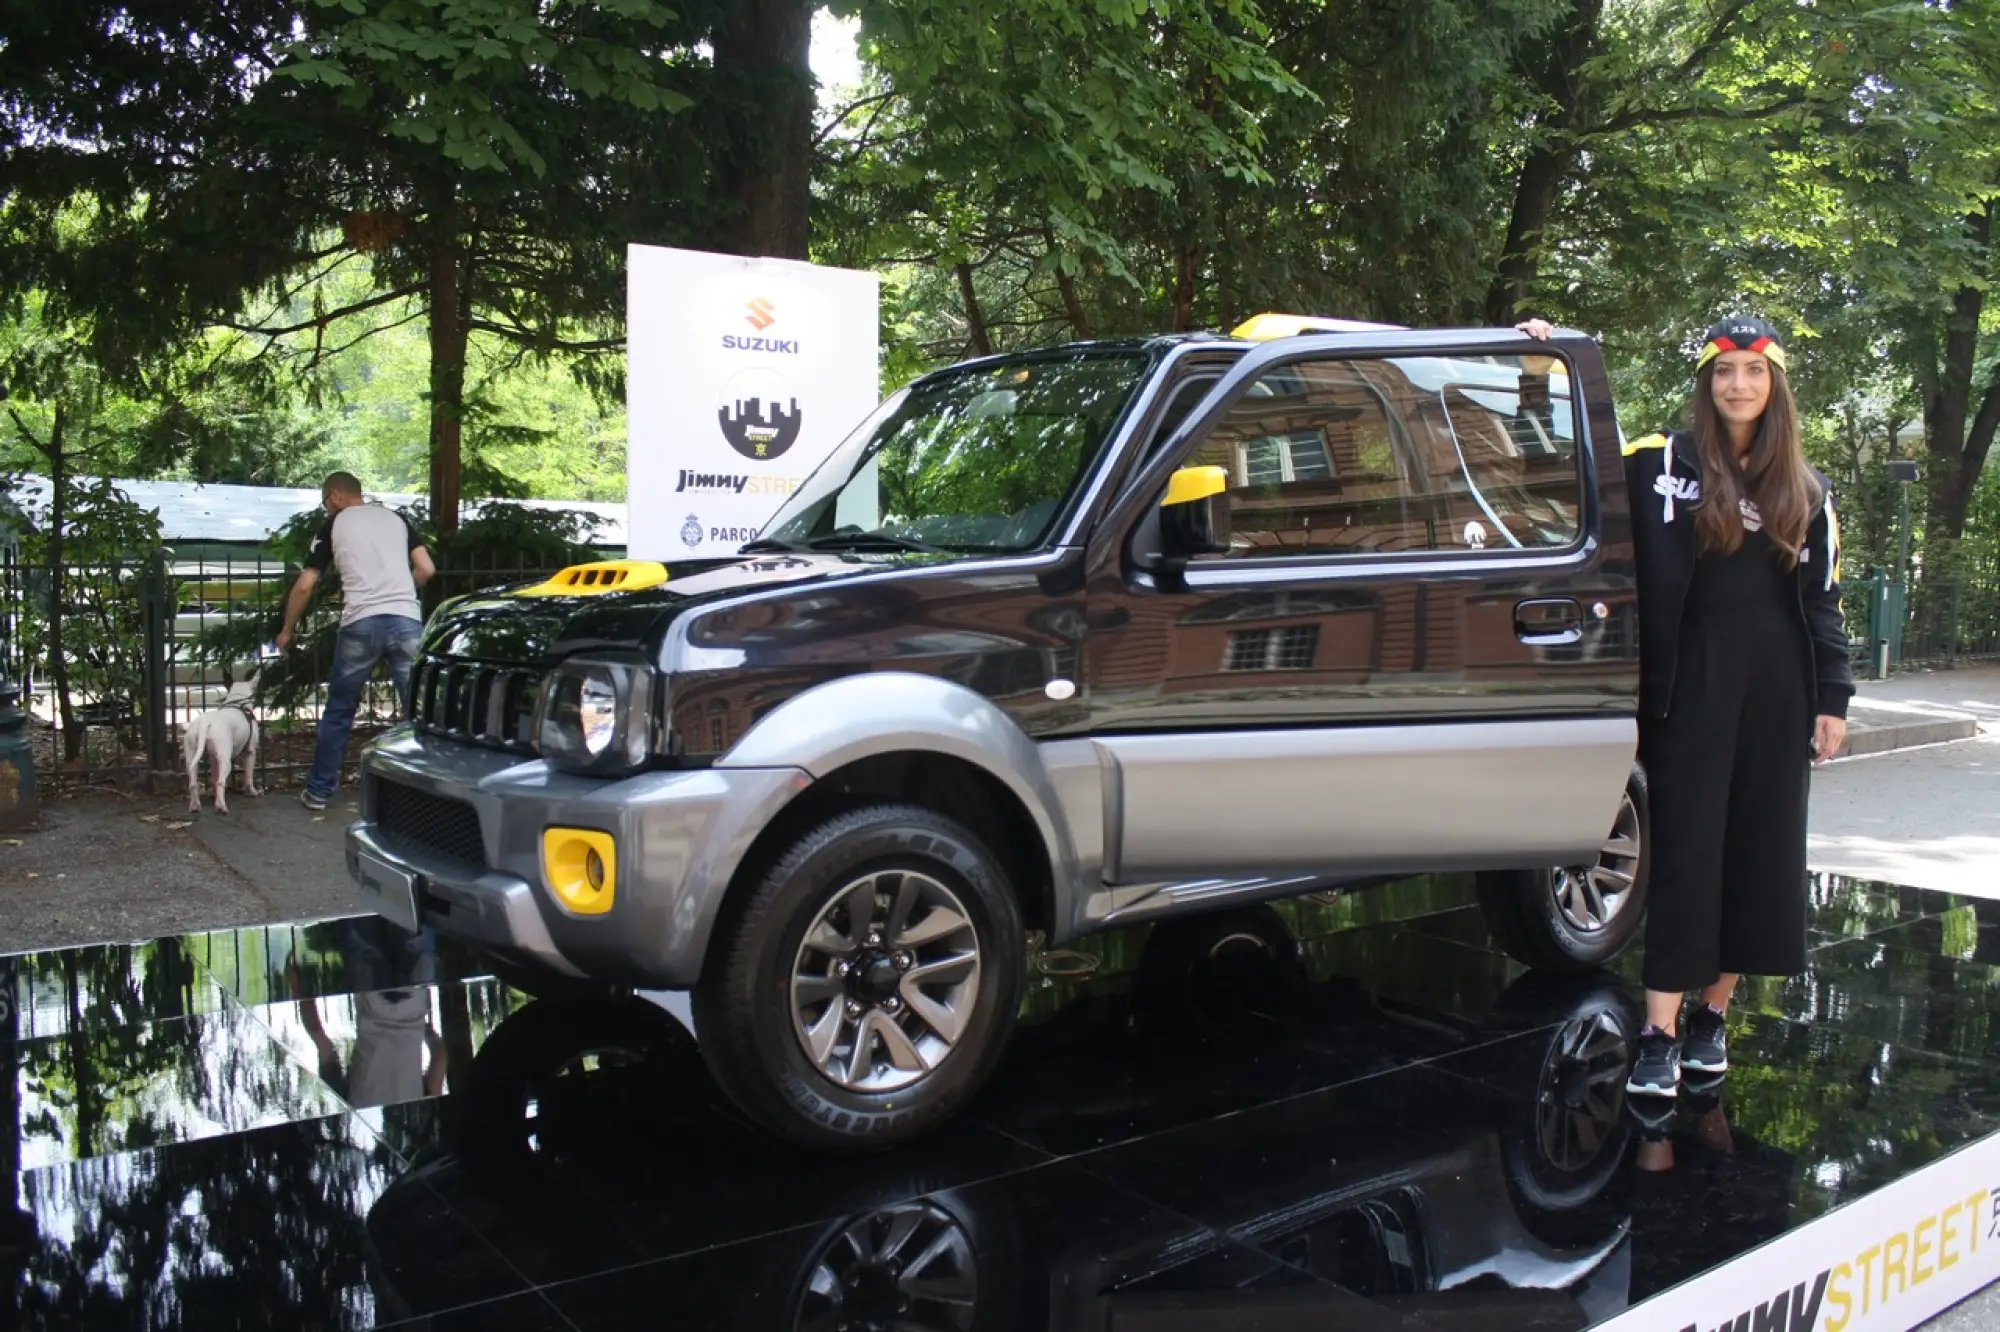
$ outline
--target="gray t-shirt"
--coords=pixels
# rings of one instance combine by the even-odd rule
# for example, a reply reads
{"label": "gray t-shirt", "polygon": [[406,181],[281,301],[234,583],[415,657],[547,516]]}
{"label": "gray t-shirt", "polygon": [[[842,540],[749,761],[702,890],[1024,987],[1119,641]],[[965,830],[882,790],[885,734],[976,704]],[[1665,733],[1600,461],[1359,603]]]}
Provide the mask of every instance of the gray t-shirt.
{"label": "gray t-shirt", "polygon": [[343,601],[342,626],[370,616],[393,615],[420,621],[422,614],[410,561],[411,552],[422,546],[422,539],[402,515],[374,503],[353,505],[330,517],[315,537],[305,566],[323,573],[331,565],[339,570]]}

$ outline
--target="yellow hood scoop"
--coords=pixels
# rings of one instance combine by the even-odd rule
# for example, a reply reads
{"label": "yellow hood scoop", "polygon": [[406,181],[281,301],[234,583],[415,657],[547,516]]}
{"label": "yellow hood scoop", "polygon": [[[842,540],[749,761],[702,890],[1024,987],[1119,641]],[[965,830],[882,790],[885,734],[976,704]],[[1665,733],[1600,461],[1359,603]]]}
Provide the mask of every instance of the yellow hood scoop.
{"label": "yellow hood scoop", "polygon": [[544,582],[516,590],[515,596],[584,596],[641,590],[667,583],[669,575],[664,565],[651,561],[614,560],[572,565],[560,571]]}

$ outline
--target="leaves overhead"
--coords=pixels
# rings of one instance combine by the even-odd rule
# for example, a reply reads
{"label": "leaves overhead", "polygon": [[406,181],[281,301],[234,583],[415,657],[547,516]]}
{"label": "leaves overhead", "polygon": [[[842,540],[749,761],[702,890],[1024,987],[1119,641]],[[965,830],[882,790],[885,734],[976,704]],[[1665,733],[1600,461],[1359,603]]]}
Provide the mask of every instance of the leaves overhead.
{"label": "leaves overhead", "polygon": [[[595,443],[575,464],[540,465],[541,452],[602,428],[509,378],[571,374],[608,404],[619,389],[623,245],[636,240],[730,251],[802,230],[809,209],[814,258],[883,271],[888,381],[964,353],[1169,328],[1225,327],[1260,309],[1297,309],[1417,324],[1499,322],[1533,311],[1599,331],[1611,353],[1626,414],[1646,428],[1672,415],[1686,389],[1688,338],[1722,309],[1750,308],[1789,329],[1814,448],[1858,492],[1902,431],[1925,434],[1931,526],[1948,542],[1966,525],[2000,408],[1990,208],[2000,185],[2000,29],[1995,0],[1202,0],[837,0],[859,29],[865,81],[801,123],[786,97],[803,76],[797,0],[81,0],[16,8],[0,60],[0,292],[71,329],[104,374],[133,391],[327,411],[381,394],[343,369],[422,329],[424,438],[395,446],[430,454],[429,482],[480,491],[580,486],[618,454]],[[208,353],[216,325],[250,330],[228,358],[235,387],[157,368],[164,351]],[[801,151],[813,157],[810,194],[747,190],[761,175],[788,182]],[[161,448],[220,466],[186,425]]]}

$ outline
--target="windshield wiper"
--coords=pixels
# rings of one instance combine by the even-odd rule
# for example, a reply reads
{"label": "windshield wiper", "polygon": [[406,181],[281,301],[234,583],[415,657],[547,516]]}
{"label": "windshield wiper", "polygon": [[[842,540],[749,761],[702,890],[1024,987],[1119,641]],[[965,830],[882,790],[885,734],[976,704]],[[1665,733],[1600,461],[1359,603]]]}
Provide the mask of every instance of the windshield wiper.
{"label": "windshield wiper", "polygon": [[807,544],[813,550],[853,550],[904,551],[921,553],[954,554],[958,552],[910,538],[880,531],[835,533],[813,539]]}
{"label": "windshield wiper", "polygon": [[739,553],[745,554],[764,553],[794,553],[809,549],[807,545],[771,538],[757,538],[739,547]]}

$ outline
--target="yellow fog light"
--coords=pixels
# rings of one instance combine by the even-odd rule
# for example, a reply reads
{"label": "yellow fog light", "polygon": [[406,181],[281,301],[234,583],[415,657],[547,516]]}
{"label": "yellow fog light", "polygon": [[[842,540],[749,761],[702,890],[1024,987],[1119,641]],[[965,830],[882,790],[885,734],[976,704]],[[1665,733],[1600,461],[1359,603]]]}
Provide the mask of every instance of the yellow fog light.
{"label": "yellow fog light", "polygon": [[616,854],[613,836],[598,830],[552,827],[544,831],[542,860],[545,884],[563,906],[578,914],[603,914],[613,907],[616,877]]}

